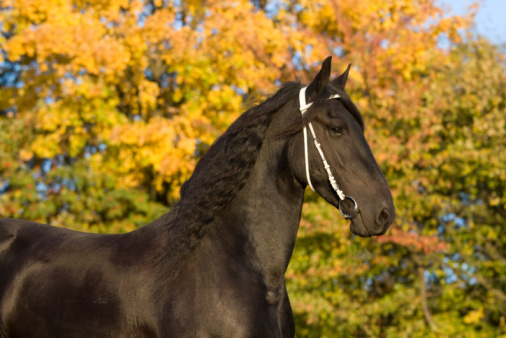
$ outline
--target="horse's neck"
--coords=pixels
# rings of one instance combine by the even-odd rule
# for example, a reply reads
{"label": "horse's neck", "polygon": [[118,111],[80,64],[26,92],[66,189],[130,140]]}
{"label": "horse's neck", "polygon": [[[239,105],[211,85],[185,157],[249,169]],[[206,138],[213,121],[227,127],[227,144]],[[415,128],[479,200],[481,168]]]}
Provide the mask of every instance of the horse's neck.
{"label": "horse's neck", "polygon": [[242,252],[242,256],[249,260],[249,265],[268,278],[267,283],[277,284],[282,281],[287,266],[295,243],[303,200],[304,189],[291,175],[285,158],[286,152],[282,141],[265,141],[258,159],[251,173],[245,186],[227,208],[217,217],[215,226],[220,228],[220,233],[226,232],[228,235],[224,237],[222,245],[234,247],[232,252]]}

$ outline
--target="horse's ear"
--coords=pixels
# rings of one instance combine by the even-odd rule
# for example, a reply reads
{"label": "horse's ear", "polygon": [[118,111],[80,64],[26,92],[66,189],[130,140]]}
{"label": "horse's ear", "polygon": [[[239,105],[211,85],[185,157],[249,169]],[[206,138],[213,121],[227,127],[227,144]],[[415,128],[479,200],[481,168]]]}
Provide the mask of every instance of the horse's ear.
{"label": "horse's ear", "polygon": [[345,72],[344,72],[338,77],[336,79],[332,80],[332,84],[337,88],[344,90],[348,78],[348,74],[351,67],[351,64],[349,64]]}
{"label": "horse's ear", "polygon": [[331,68],[331,61],[332,57],[330,56],[323,61],[321,69],[309,85],[306,91],[307,100],[310,102],[320,94],[324,90],[328,83],[330,78]]}

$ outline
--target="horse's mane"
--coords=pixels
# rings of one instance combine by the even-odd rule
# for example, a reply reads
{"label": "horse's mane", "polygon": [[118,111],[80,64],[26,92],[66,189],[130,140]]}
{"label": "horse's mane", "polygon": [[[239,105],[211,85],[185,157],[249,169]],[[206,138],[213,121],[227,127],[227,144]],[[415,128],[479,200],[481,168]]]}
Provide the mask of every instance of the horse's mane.
{"label": "horse's mane", "polygon": [[217,139],[198,163],[190,179],[184,183],[180,191],[181,200],[167,216],[167,226],[171,242],[167,253],[176,265],[184,264],[184,257],[190,254],[207,232],[209,226],[222,209],[232,201],[245,184],[255,163],[270,123],[276,112],[291,99],[297,95],[301,87],[299,82],[287,82],[273,96],[242,114],[228,129],[224,134]]}

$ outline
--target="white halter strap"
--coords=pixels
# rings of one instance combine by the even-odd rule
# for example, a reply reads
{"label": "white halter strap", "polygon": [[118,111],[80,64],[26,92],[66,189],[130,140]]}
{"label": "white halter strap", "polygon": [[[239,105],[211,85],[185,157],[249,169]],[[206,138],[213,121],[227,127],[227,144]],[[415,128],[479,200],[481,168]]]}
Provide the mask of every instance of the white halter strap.
{"label": "white halter strap", "polygon": [[[311,122],[307,124],[311,132],[315,146],[323,162],[325,170],[327,171],[329,181],[332,187],[338,196],[340,200],[344,200],[346,197],[343,191],[339,187],[330,169],[330,166],[327,161],[321,148],[321,145],[315,134],[314,129]],[[306,171],[306,176],[308,183],[309,187],[314,191],[314,187],[312,185],[310,177],[308,154],[307,128],[305,125],[303,129],[304,139],[305,167]],[[307,87],[305,87],[300,90],[299,95],[300,109],[302,116],[306,112],[308,108],[312,106],[312,102],[306,104],[306,96],[305,94]],[[329,96],[328,100],[337,98],[341,97],[337,94]]]}
{"label": "white halter strap", "polygon": [[[342,190],[339,187],[330,169],[330,166],[326,160],[319,141],[316,137],[314,129],[311,122],[307,124],[311,132],[315,146],[323,162],[325,170],[327,171],[329,181],[333,189],[336,193],[339,199],[338,202],[338,208],[345,219],[351,219],[360,212],[357,202],[350,196],[346,196]],[[307,135],[307,128],[305,125],[303,129],[304,139],[305,165],[308,184],[313,191],[315,191],[310,178],[308,154]],[[299,93],[300,109],[302,116],[312,104],[312,102],[306,104],[306,98],[305,93],[307,87],[303,87]],[[346,198],[353,203],[353,208],[351,212],[347,213],[342,208],[342,203]],[[337,94],[329,96],[328,100],[341,97]]]}

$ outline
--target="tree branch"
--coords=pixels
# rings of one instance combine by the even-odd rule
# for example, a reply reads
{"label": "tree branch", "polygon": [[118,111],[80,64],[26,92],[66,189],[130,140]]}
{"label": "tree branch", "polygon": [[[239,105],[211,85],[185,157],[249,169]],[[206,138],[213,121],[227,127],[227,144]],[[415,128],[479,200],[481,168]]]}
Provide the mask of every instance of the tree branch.
{"label": "tree branch", "polygon": [[420,291],[421,305],[422,311],[424,315],[425,320],[432,331],[436,332],[438,329],[429,309],[427,301],[427,286],[425,280],[425,270],[422,264],[421,260],[415,253],[411,253],[411,257],[415,265],[416,271],[416,275],[417,273],[420,283]]}
{"label": "tree branch", "polygon": [[427,291],[425,279],[425,272],[424,274],[425,269],[422,266],[418,265],[416,269],[417,269],[418,276],[420,281],[420,287],[421,305],[425,320],[430,327],[432,331],[437,331],[437,326],[432,316],[428,307],[427,300]]}

